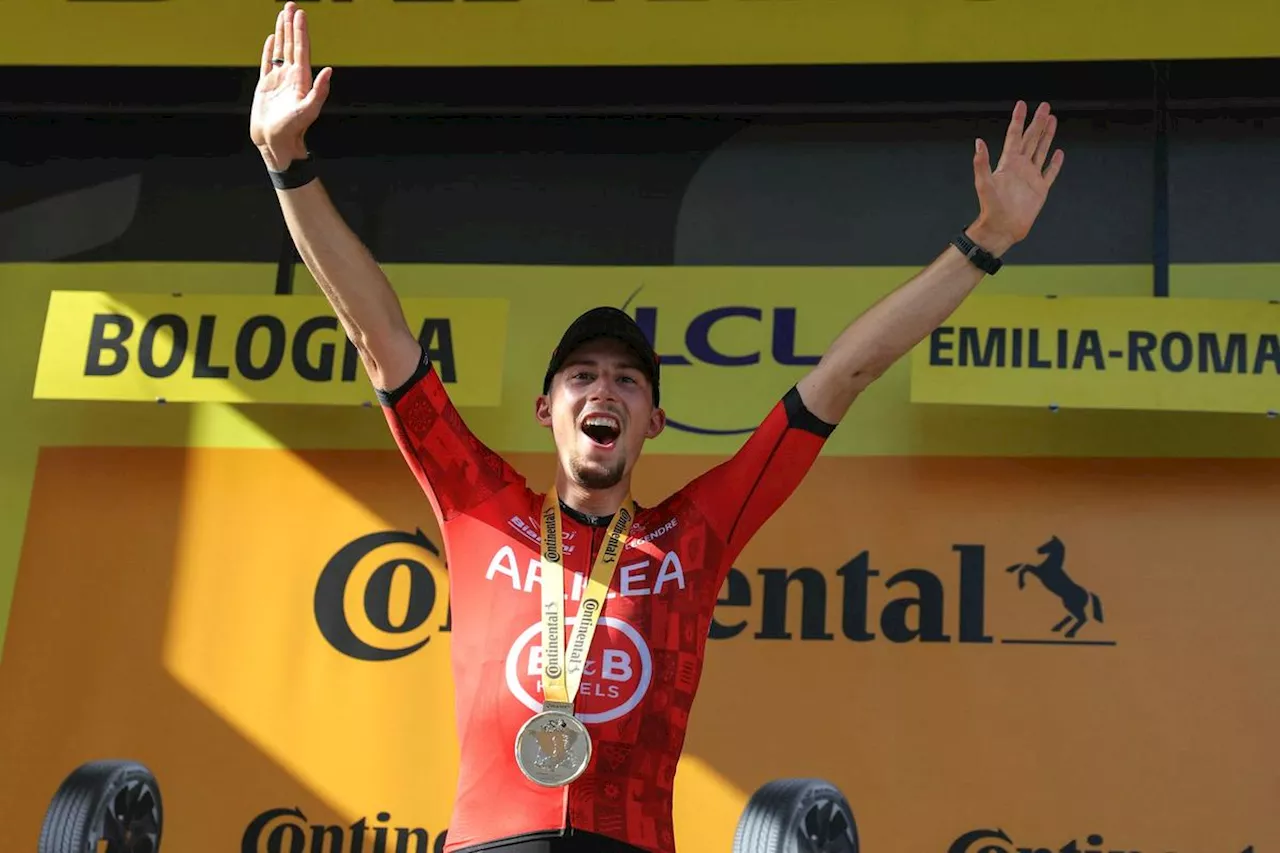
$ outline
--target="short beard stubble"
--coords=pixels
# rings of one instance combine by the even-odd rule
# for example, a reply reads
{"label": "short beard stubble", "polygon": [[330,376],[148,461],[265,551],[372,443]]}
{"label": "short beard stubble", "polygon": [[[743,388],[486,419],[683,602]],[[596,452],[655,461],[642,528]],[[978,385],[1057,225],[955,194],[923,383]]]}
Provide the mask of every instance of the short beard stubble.
{"label": "short beard stubble", "polygon": [[612,465],[607,467],[592,463],[586,462],[579,458],[575,458],[570,462],[571,474],[576,481],[585,488],[602,490],[614,487],[621,481],[625,470],[625,459],[621,459]]}

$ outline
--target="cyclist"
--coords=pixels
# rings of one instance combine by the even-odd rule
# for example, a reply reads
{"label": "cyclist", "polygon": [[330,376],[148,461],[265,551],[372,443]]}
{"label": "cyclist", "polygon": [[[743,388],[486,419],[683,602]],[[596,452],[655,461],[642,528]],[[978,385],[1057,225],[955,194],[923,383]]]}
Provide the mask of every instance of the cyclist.
{"label": "cyclist", "polygon": [[1064,162],[1060,149],[1049,156],[1057,120],[1043,104],[1027,124],[1027,105],[1015,105],[995,172],[984,142],[976,141],[973,164],[980,214],[928,266],[849,324],[809,373],[780,397],[738,451],[655,506],[639,507],[630,496],[631,477],[644,443],[664,429],[659,361],[644,334],[625,312],[605,307],[586,312],[569,326],[552,352],[535,409],[536,420],[550,431],[559,460],[554,481],[539,492],[467,428],[406,321],[396,295],[373,257],[338,215],[310,161],[303,137],[328,96],[332,68],[312,74],[306,16],[289,1],[265,42],[249,133],[262,155],[295,245],[358,350],[404,459],[425,492],[445,537],[452,606],[452,650],[461,768],[445,850],[452,853],[499,849],[507,853],[579,851],[673,853],[672,791],[715,603],[734,558],[798,485],[857,395],[950,315],[985,276],[999,270],[1000,256],[1028,234]]}

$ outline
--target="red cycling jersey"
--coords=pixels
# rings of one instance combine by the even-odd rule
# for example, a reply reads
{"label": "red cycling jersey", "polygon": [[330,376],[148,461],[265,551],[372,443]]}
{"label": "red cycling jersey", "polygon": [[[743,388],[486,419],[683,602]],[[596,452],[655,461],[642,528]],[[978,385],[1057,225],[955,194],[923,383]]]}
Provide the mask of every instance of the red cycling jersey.
{"label": "red cycling jersey", "polygon": [[[540,515],[544,496],[467,428],[424,353],[417,372],[398,389],[378,393],[394,438],[431,503],[442,531],[450,579],[452,658],[461,767],[445,851],[455,853],[515,839],[586,831],[654,853],[675,853],[672,808],[673,783],[702,666],[713,611],[732,562],[750,538],[798,486],[834,428],[807,411],[793,386],[733,456],[706,472],[654,507],[641,507],[613,578],[574,707],[592,737],[593,753],[585,774],[564,789],[545,788],[527,780],[514,761],[517,730],[541,707]],[[608,519],[587,517],[562,505],[567,627],[571,627],[596,552],[606,538]]]}

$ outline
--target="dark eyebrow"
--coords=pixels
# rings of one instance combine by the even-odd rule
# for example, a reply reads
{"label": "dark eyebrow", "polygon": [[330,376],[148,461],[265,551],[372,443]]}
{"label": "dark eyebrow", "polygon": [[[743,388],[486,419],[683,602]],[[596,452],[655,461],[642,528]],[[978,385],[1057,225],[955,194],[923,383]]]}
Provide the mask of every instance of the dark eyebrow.
{"label": "dark eyebrow", "polygon": [[632,357],[621,360],[621,367],[639,372],[644,374],[644,367],[638,359]]}

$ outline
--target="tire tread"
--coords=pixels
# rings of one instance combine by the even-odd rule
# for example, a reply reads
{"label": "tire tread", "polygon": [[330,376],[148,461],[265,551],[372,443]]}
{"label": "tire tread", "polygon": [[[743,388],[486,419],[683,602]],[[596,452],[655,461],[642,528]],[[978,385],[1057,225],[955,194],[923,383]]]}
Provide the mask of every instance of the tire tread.
{"label": "tire tread", "polygon": [[772,780],[760,786],[751,796],[739,819],[733,838],[732,853],[787,853],[789,841],[788,835],[795,832],[798,820],[803,816],[803,802],[815,793],[837,801],[851,820],[856,850],[858,846],[858,835],[852,808],[838,787],[824,779],[801,777]]}
{"label": "tire tread", "polygon": [[155,853],[159,853],[163,830],[163,801],[158,783],[149,769],[138,762],[119,760],[93,760],[79,766],[66,776],[53,796],[43,819],[36,853],[96,853],[88,848],[91,834],[97,831],[103,813],[119,789],[128,782],[137,779],[147,783],[156,801],[159,823]]}

